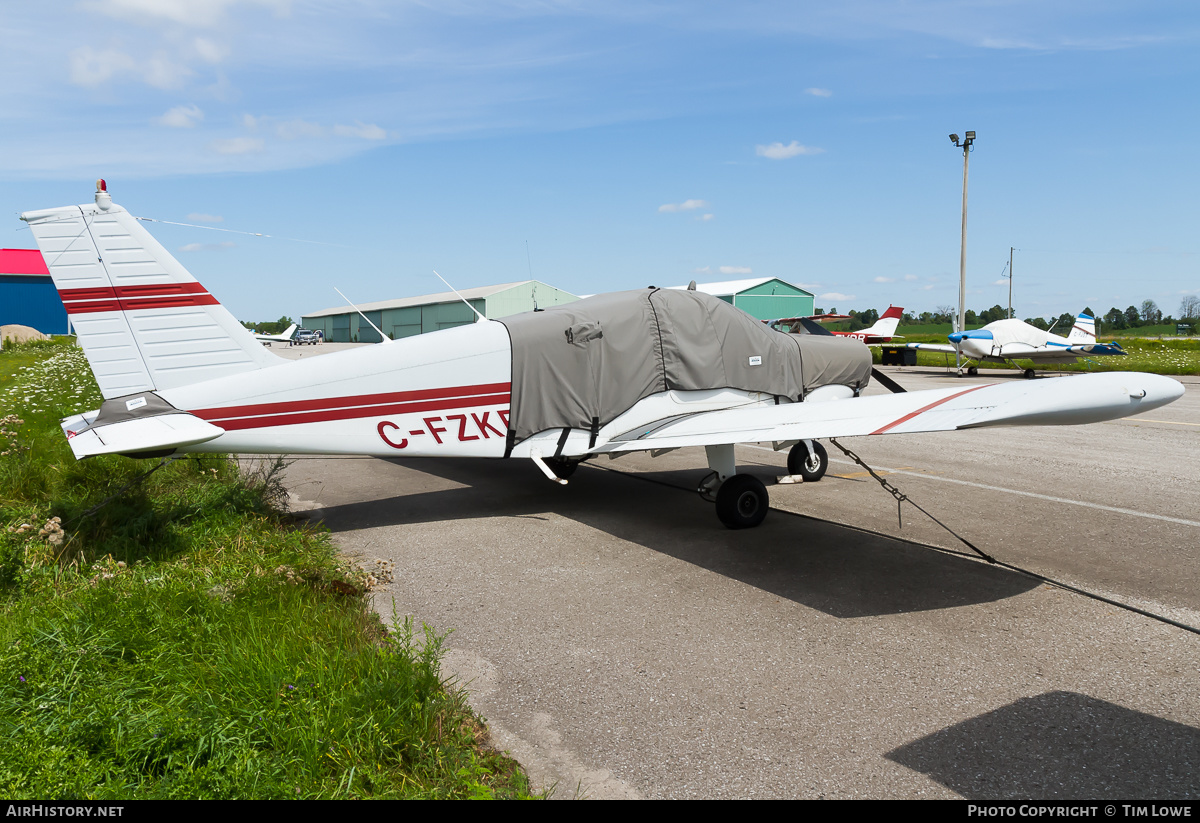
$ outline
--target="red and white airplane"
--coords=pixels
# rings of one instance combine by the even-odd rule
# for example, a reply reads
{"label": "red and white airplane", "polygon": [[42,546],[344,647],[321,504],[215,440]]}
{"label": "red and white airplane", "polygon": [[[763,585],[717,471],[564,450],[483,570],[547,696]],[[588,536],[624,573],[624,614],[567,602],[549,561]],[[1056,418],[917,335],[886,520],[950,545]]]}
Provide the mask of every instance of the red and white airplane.
{"label": "red and white airplane", "polygon": [[788,452],[789,471],[811,480],[823,475],[828,458],[815,439],[949,430],[1000,425],[1089,423],[1150,411],[1183,395],[1182,384],[1157,374],[1117,373],[862,397],[871,369],[867,347],[833,338],[778,334],[723,301],[696,292],[651,289],[602,295],[549,309],[294,361],[272,355],[126,211],[113,203],[100,180],[94,203],[21,214],[33,231],[105,399],[100,409],[65,419],[61,424],[77,459],[105,453],[144,457],[191,452],[250,453],[337,453],[381,456],[524,458],[559,483],[585,458],[704,445],[711,471],[699,490],[715,499],[718,516],[731,529],[758,526],[768,510],[768,493],[760,480],[735,468],[734,443],[769,442]]}
{"label": "red and white airplane", "polygon": [[809,325],[828,322],[837,322],[850,319],[850,315],[838,315],[828,314],[805,317],[782,318],[766,321],[771,328],[788,333],[810,333],[845,337],[860,340],[868,345],[881,345],[892,340],[903,314],[903,307],[890,306],[871,327],[855,331],[839,331],[827,330],[822,327]]}

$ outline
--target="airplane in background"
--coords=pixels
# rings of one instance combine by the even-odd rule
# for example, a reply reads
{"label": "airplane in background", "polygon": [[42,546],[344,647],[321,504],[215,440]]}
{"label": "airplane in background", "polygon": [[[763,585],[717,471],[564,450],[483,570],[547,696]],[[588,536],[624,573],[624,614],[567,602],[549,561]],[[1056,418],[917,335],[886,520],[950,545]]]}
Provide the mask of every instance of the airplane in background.
{"label": "airplane in background", "polygon": [[857,339],[869,345],[881,345],[892,340],[903,314],[903,307],[890,306],[871,327],[855,331],[836,331],[828,330],[817,324],[851,319],[849,315],[824,314],[807,317],[784,318],[765,321],[771,328],[788,333],[828,335]]}
{"label": "airplane in background", "polygon": [[[1122,356],[1127,354],[1117,342],[1097,343],[1094,318],[1084,313],[1079,313],[1070,332],[1065,338],[1037,328],[1018,319],[1005,319],[992,322],[979,329],[951,333],[948,337],[950,344],[908,343],[907,348],[958,354],[974,362],[990,362],[1007,363],[1018,368],[1014,360],[1029,360],[1037,364],[1061,364],[1077,362],[1081,358],[1096,356]],[[1027,378],[1034,378],[1034,368],[1026,368],[1023,375]],[[968,374],[978,374],[978,366],[968,366]]]}
{"label": "airplane in background", "polygon": [[254,332],[255,339],[267,346],[270,346],[271,342],[280,342],[291,343],[293,334],[297,331],[298,325],[293,323],[284,332],[274,335]]}
{"label": "airplane in background", "polygon": [[1169,403],[1184,394],[1180,382],[1154,374],[1112,372],[1018,384],[1010,383],[861,396],[873,372],[867,347],[828,336],[782,335],[717,298],[697,292],[650,288],[603,295],[531,312],[294,361],[274,357],[111,196],[99,180],[94,203],[25,213],[105,400],[99,409],[65,418],[61,426],[77,459],[106,454],[154,458],[191,452],[250,454],[355,454],[385,457],[475,457],[527,459],[548,478],[562,485],[582,460],[648,450],[653,457],[683,447],[704,446],[710,471],[697,488],[729,529],[757,527],[770,509],[768,492],[759,477],[736,470],[734,446],[765,441],[788,453],[788,472],[812,481],[821,478],[829,461],[819,438],[870,436],[997,426],[1090,423],[1141,413]]}

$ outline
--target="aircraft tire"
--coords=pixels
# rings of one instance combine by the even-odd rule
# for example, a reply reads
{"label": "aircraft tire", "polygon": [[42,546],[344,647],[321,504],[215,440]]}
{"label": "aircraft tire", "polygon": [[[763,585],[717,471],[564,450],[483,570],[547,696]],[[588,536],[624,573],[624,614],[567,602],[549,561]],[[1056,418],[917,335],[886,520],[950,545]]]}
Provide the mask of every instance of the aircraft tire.
{"label": "aircraft tire", "polygon": [[1024,370],[1024,379],[1033,379],[1035,376],[1035,369],[1029,368]]}
{"label": "aircraft tire", "polygon": [[549,458],[544,461],[558,478],[565,480],[572,476],[577,468],[580,461],[563,458]]}
{"label": "aircraft tire", "polygon": [[763,483],[751,475],[739,474],[729,478],[718,489],[716,495],[716,508],[718,517],[727,528],[734,529],[754,528],[761,524],[769,508],[769,495]]}
{"label": "aircraft tire", "polygon": [[828,455],[826,450],[818,441],[813,441],[814,453],[811,457],[803,440],[793,446],[788,454],[787,465],[789,474],[802,476],[805,482],[815,482],[820,480],[826,472],[828,467]]}

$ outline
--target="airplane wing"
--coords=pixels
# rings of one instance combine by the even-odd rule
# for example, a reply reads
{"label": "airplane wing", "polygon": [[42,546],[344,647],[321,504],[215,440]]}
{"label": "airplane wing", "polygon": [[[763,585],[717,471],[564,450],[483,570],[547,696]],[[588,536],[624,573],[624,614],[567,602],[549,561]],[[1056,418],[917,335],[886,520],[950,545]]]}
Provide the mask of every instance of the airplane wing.
{"label": "airplane wing", "polygon": [[903,346],[912,349],[949,353],[954,354],[959,350],[954,346],[949,344],[921,343],[908,343]]}
{"label": "airplane wing", "polygon": [[824,401],[736,408],[672,417],[620,434],[586,452],[591,453],[622,452],[750,442],[788,443],[808,439],[940,431],[1006,425],[1082,424],[1118,418],[1157,408],[1183,395],[1183,385],[1169,378],[1146,373],[1112,372],[1019,383],[994,384]]}

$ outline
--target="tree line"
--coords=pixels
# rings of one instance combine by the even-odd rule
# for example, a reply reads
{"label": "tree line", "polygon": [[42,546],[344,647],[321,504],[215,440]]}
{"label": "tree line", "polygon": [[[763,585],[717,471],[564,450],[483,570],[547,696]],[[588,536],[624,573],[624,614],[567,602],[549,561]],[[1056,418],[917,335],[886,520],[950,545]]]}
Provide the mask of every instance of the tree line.
{"label": "tree line", "polygon": [[[1140,307],[1131,305],[1123,311],[1115,306],[1102,316],[1098,316],[1090,307],[1085,307],[1083,312],[1097,319],[1103,328],[1114,331],[1166,324],[1183,323],[1200,327],[1200,295],[1187,295],[1182,298],[1177,318],[1163,313],[1154,300],[1144,300]],[[953,306],[943,305],[932,311],[918,313],[904,312],[902,322],[906,325],[954,324],[958,312]],[[983,325],[1009,317],[1006,309],[998,304],[979,312],[970,309],[966,310],[966,325],[971,326]],[[1024,321],[1044,331],[1053,328],[1068,329],[1074,324],[1075,314],[1065,313],[1056,318],[1029,317]],[[871,326],[879,319],[879,312],[874,309],[863,311],[849,310],[849,320],[844,322],[847,330],[854,331]],[[816,308],[815,313],[819,315],[827,313],[824,309]],[[837,308],[831,308],[828,313],[837,314]]]}

